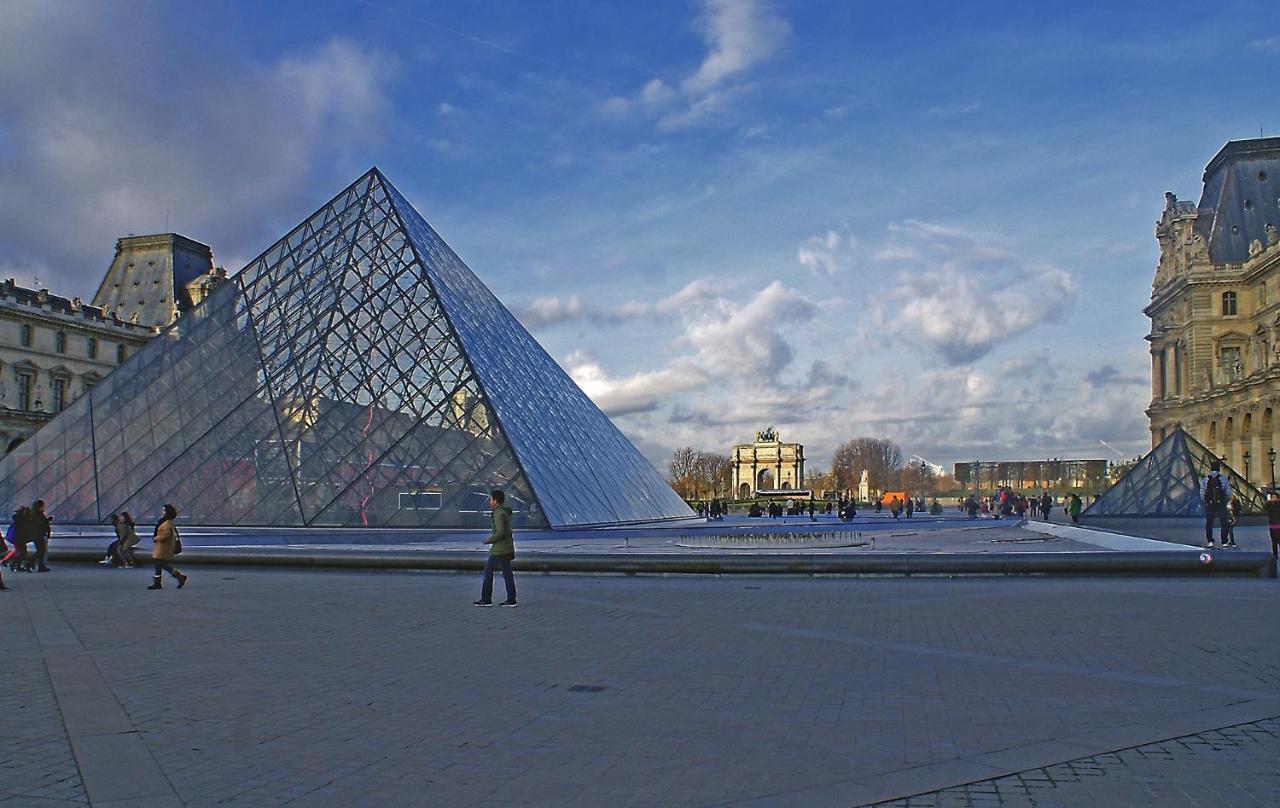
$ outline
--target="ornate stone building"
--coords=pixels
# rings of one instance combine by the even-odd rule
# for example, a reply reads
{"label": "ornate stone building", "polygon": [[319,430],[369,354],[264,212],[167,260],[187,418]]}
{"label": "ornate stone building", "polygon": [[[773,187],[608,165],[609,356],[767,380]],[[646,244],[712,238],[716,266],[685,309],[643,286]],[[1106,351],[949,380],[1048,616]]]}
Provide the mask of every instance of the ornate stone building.
{"label": "ornate stone building", "polygon": [[1269,453],[1277,444],[1275,410],[1280,407],[1280,220],[1280,137],[1228,142],[1205,168],[1201,201],[1195,205],[1166,192],[1165,208],[1155,231],[1161,249],[1150,303],[1143,311],[1151,320],[1152,402],[1147,410],[1153,447],[1179,423],[1234,468],[1258,482],[1270,482]]}
{"label": "ornate stone building", "polygon": [[117,243],[116,256],[92,304],[17,285],[12,278],[0,284],[0,455],[45,424],[64,408],[96,384],[136,350],[225,279],[225,270],[213,267],[210,247],[174,234],[122,238]]}
{"label": "ornate stone building", "polygon": [[803,487],[804,475],[804,448],[802,444],[781,442],[776,431],[771,427],[757,433],[755,443],[735,445],[730,459],[732,484],[731,490],[738,499],[748,499],[760,490],[798,489]]}

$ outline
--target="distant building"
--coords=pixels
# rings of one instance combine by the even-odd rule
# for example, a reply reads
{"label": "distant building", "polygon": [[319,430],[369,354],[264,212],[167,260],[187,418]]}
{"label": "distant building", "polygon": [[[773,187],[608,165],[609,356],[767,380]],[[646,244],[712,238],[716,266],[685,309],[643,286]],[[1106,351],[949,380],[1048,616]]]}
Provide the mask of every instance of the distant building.
{"label": "distant building", "polygon": [[955,463],[953,469],[955,479],[961,488],[989,492],[999,486],[1008,486],[1019,491],[1062,491],[1066,490],[1101,491],[1105,484],[1108,462],[1103,459],[1066,460],[1053,459],[1047,460],[1003,461],[983,461]]}
{"label": "distant building", "polygon": [[60,297],[45,289],[36,290],[18,286],[12,278],[0,284],[0,454],[30,435],[95,385],[182,312],[187,311],[225,278],[225,271],[213,267],[210,247],[175,234],[121,238],[117,243],[116,256],[91,306],[76,298]]}
{"label": "distant building", "polygon": [[1155,229],[1161,252],[1154,279],[1151,302],[1143,311],[1152,320],[1148,339],[1152,361],[1152,399],[1147,411],[1153,447],[1180,424],[1210,450],[1257,481],[1263,478],[1268,452],[1277,444],[1274,410],[1280,403],[1280,184],[1280,137],[1228,142],[1206,166],[1199,204],[1183,201],[1166,192],[1164,212]]}
{"label": "distant building", "polygon": [[759,490],[802,489],[804,478],[804,448],[802,444],[781,442],[776,431],[770,427],[757,433],[755,443],[735,445],[730,459],[731,467],[731,490],[738,499],[749,499]]}

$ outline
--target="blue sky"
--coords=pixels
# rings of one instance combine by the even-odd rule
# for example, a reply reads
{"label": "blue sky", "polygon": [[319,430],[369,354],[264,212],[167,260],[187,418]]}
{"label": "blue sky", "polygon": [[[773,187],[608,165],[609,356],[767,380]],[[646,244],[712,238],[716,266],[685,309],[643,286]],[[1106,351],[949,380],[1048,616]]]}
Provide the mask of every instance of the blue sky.
{"label": "blue sky", "polygon": [[836,443],[859,434],[889,437],[936,463],[999,457],[1112,457],[1099,440],[1128,455],[1145,450],[1149,362],[1142,337],[1157,249],[1152,230],[1167,191],[1198,199],[1202,168],[1226,140],[1280,133],[1280,113],[1270,95],[1280,73],[1280,7],[1274,3],[972,4],[696,0],[670,3],[460,2],[91,3],[6,1],[0,29],[0,274],[90,298],[120,234],[174,230],[206,242],[233,272],[370,165],[377,164],[655,464],[680,444],[721,452],[771,423],[823,467]]}

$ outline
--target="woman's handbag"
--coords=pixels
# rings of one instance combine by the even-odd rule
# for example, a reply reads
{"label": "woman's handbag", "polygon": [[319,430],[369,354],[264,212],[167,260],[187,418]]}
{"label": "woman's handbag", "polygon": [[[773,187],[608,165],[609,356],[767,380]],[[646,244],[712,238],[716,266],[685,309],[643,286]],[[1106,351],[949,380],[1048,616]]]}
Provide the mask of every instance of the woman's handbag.
{"label": "woman's handbag", "polygon": [[183,550],[182,543],[175,525],[174,529],[174,546],[173,555],[175,556],[181,554]]}

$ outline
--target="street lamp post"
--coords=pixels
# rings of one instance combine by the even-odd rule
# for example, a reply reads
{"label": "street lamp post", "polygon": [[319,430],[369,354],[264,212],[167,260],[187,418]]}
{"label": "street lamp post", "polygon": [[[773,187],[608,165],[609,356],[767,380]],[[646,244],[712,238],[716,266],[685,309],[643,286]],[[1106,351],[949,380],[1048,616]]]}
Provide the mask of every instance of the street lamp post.
{"label": "street lamp post", "polygon": [[1244,472],[1245,481],[1250,483],[1250,474],[1249,470],[1251,455],[1247,449],[1243,454]]}
{"label": "street lamp post", "polygon": [[1274,447],[1273,447],[1268,450],[1268,455],[1270,463],[1270,470],[1271,488],[1274,490],[1276,486],[1275,469],[1275,465],[1277,453]]}

